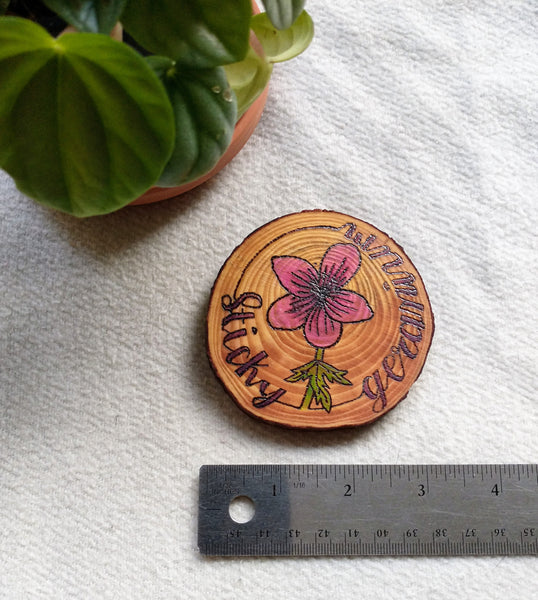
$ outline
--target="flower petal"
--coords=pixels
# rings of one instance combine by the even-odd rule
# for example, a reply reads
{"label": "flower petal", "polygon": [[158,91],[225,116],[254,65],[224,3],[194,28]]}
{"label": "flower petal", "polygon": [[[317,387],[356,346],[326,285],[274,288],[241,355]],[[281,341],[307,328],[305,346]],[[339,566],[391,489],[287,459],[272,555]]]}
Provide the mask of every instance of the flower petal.
{"label": "flower petal", "polygon": [[304,325],[312,305],[305,305],[305,303],[298,302],[295,296],[288,294],[275,301],[270,307],[267,314],[267,318],[270,325],[276,329],[296,329]]}
{"label": "flower petal", "polygon": [[335,345],[339,340],[341,336],[343,327],[341,323],[330,318],[327,313],[323,308],[315,308],[310,314],[305,325],[305,336],[308,342],[313,346],[319,348],[326,348]]}
{"label": "flower petal", "polygon": [[331,281],[335,281],[342,287],[355,275],[359,268],[361,263],[361,258],[359,250],[352,244],[343,244],[339,243],[332,246],[327,250],[322,260],[320,269],[320,273],[322,280]]}
{"label": "flower petal", "polygon": [[272,257],[272,267],[282,286],[293,295],[303,297],[312,294],[312,283],[317,281],[318,274],[315,268],[307,261],[297,257],[287,256]]}
{"label": "flower petal", "polygon": [[365,298],[358,293],[348,290],[341,290],[328,299],[325,306],[328,316],[334,320],[344,323],[351,323],[364,321],[369,319],[373,316],[373,312]]}

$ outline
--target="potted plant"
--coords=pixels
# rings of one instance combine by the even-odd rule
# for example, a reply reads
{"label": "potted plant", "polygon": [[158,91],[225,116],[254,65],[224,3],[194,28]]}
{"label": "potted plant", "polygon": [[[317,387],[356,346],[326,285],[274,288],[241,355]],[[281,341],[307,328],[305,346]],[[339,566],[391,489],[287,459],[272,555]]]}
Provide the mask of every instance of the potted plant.
{"label": "potted plant", "polygon": [[0,166],[12,176],[20,190],[40,203],[80,217],[104,214],[128,205],[152,187],[180,186],[210,172],[229,146],[237,122],[267,86],[274,63],[294,57],[307,47],[313,36],[313,23],[303,8],[305,0],[262,0],[266,13],[255,14],[250,0],[45,0],[0,0]]}

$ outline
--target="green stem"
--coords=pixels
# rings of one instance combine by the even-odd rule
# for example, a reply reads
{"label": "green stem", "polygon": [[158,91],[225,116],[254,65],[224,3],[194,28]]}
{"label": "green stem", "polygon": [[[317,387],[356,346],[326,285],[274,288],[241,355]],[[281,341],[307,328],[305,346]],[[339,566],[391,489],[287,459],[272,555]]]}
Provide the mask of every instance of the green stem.
{"label": "green stem", "polygon": [[[300,410],[309,410],[312,401],[314,396],[314,390],[310,381],[307,386],[306,391],[303,398]],[[324,348],[316,348],[316,351],[314,360],[320,363],[323,359],[324,353]]]}
{"label": "green stem", "polygon": [[313,390],[311,385],[309,381],[300,407],[300,410],[309,410],[313,397]]}

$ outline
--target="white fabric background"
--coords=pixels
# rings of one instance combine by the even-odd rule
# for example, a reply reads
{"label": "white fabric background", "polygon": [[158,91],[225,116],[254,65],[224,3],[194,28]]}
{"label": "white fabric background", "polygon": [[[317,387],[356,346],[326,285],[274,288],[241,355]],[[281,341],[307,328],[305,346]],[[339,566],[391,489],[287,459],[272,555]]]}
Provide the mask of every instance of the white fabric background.
{"label": "white fabric background", "polygon": [[[213,181],[181,198],[83,221],[43,209],[20,194],[6,174],[0,174],[0,598],[13,599],[325,598],[482,598],[490,600],[535,597],[538,579],[536,558],[205,559],[196,549],[197,470],[203,463],[391,463],[536,462],[538,447],[536,256],[537,251],[538,15],[534,0],[331,0],[308,0],[318,33],[309,51],[293,62],[276,66],[267,107],[259,127],[241,154]],[[357,430],[325,433],[290,432],[255,422],[238,410],[214,378],[204,354],[204,319],[210,288],[223,261],[251,230],[285,213],[317,207],[338,210],[374,224],[399,241],[425,279],[436,317],[436,333],[425,369],[406,400],[374,426]]]}

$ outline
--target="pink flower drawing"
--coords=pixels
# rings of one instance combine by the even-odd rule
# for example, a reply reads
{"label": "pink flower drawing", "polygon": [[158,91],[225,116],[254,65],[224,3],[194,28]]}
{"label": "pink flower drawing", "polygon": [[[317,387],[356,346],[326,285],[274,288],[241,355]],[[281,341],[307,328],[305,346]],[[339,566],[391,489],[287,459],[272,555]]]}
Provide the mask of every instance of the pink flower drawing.
{"label": "pink flower drawing", "polygon": [[365,298],[360,294],[344,288],[355,275],[359,269],[361,261],[359,250],[352,244],[339,243],[329,247],[322,259],[319,270],[307,261],[296,256],[280,256],[272,258],[272,268],[280,283],[288,293],[275,301],[269,308],[267,317],[269,323],[274,329],[291,330],[304,328],[304,335],[308,343],[315,348],[325,349],[337,344],[341,337],[344,324],[366,321],[373,316],[373,312]]}

